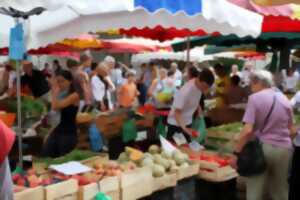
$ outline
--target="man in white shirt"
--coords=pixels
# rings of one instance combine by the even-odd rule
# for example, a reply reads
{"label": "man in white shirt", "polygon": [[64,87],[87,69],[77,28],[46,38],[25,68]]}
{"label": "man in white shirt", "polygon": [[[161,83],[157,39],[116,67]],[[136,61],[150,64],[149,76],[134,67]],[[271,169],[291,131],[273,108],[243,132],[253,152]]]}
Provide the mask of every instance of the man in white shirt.
{"label": "man in white shirt", "polygon": [[172,63],[171,64],[171,71],[174,72],[174,78],[176,87],[180,87],[182,83],[182,75],[183,77],[182,73],[178,68],[178,64],[174,62]]}
{"label": "man in white shirt", "polygon": [[167,139],[173,141],[173,137],[175,133],[183,133],[188,142],[189,141],[192,134],[192,130],[188,128],[192,126],[193,116],[197,109],[201,109],[199,104],[202,94],[207,93],[213,84],[214,82],[214,76],[212,72],[208,69],[203,69],[205,70],[201,71],[198,77],[187,82],[175,95],[174,100],[171,111],[168,117],[168,132]]}
{"label": "man in white shirt", "polygon": [[239,70],[238,65],[234,64],[233,63],[231,70],[231,72],[230,77],[237,76],[240,78],[241,78],[241,72]]}
{"label": "man in white shirt", "polygon": [[294,93],[296,92],[299,78],[299,74],[294,69],[290,68],[286,71],[285,69],[283,72],[283,77],[284,79],[283,84],[284,92],[289,93]]}
{"label": "man in white shirt", "polygon": [[111,102],[110,89],[114,89],[115,88],[111,88],[111,84],[108,79],[106,66],[105,62],[101,62],[96,68],[91,70],[95,70],[95,72],[96,72],[91,79],[91,86],[94,99],[94,100],[96,103],[98,109],[102,111],[104,111],[111,110],[113,107]]}
{"label": "man in white shirt", "polygon": [[250,85],[250,75],[253,69],[252,65],[250,64],[245,64],[244,68],[241,74],[241,83],[243,84],[240,84],[244,87],[246,87]]}

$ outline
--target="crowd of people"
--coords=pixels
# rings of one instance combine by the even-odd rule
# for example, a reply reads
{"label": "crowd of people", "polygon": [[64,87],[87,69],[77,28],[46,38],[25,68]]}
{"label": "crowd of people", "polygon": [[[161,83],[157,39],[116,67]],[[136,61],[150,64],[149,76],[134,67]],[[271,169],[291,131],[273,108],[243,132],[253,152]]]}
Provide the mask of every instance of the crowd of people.
{"label": "crowd of people", "polygon": [[[300,165],[300,140],[294,125],[293,116],[293,109],[300,110],[300,92],[296,93],[299,80],[295,69],[290,69],[282,72],[283,79],[279,85],[275,84],[274,77],[269,71],[257,70],[247,63],[241,72],[237,65],[233,65],[231,71],[227,71],[223,65],[217,64],[212,68],[202,68],[196,65],[187,66],[182,72],[175,62],[166,67],[153,62],[146,64],[135,70],[117,61],[113,57],[109,56],[99,63],[95,63],[91,56],[85,54],[80,57],[80,61],[68,60],[64,68],[56,59],[51,67],[47,62],[42,71],[34,68],[31,61],[22,61],[23,73],[21,78],[22,92],[41,99],[50,106],[52,111],[60,113],[60,119],[45,142],[42,153],[43,156],[57,157],[66,154],[76,147],[77,141],[77,134],[76,117],[78,112],[88,112],[95,109],[99,112],[105,112],[117,109],[130,109],[146,103],[152,104],[158,109],[166,109],[170,110],[167,120],[168,131],[167,136],[168,140],[176,142],[177,133],[182,133],[186,140],[190,141],[193,134],[191,127],[194,118],[204,114],[204,98],[216,98],[216,107],[233,107],[240,104],[246,105],[243,121],[244,127],[235,150],[236,156],[240,153],[247,142],[256,137],[261,141],[267,166],[265,172],[257,176],[247,178],[247,200],[263,200],[266,190],[274,200],[287,200],[289,191],[292,199],[299,199],[297,187],[300,182],[298,169]],[[16,92],[16,74],[11,64],[5,64],[2,71],[1,99],[14,96]],[[290,101],[284,93],[296,94]],[[232,159],[232,166],[236,166],[236,159]],[[267,121],[265,119],[269,112],[270,114]],[[272,187],[265,187],[271,183]],[[5,162],[5,157],[1,158]]]}

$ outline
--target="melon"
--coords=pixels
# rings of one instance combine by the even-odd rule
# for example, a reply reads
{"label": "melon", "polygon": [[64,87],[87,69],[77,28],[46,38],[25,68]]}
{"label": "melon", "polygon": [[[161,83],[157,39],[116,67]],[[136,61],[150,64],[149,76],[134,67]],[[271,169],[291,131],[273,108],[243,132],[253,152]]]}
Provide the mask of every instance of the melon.
{"label": "melon", "polygon": [[150,151],[148,152],[152,154],[156,154],[160,153],[160,147],[156,145],[152,145],[150,146],[148,151]]}
{"label": "melon", "polygon": [[162,155],[163,158],[167,159],[171,159],[172,158],[172,154],[170,152],[164,151],[163,151],[161,155]]}
{"label": "melon", "polygon": [[179,165],[179,166],[185,162],[185,157],[182,153],[176,152],[173,156],[174,159],[177,165]]}
{"label": "melon", "polygon": [[154,164],[156,165],[153,165],[152,169],[152,173],[154,177],[160,177],[164,176],[165,172],[166,172],[164,167],[160,165]]}

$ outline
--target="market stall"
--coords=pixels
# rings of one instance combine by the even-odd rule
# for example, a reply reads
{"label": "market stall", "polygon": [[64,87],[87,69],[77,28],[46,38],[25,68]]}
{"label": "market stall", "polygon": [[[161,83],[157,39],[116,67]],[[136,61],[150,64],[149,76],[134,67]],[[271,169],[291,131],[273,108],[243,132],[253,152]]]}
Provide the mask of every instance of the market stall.
{"label": "market stall", "polygon": [[[64,199],[94,199],[101,192],[108,194],[114,199],[132,200],[130,199],[148,198],[154,193],[173,188],[171,196],[177,196],[181,199],[187,195],[195,193],[194,187],[185,187],[190,184],[195,185],[195,177],[211,181],[230,172],[232,176],[225,177],[233,179],[237,176],[235,172],[229,165],[228,158],[213,160],[208,159],[206,164],[212,168],[201,168],[201,162],[207,157],[192,157],[197,151],[186,149],[187,155],[181,148],[164,140],[157,132],[153,116],[136,113],[118,111],[117,113],[111,113],[89,117],[88,120],[77,121],[81,124],[95,122],[97,129],[106,139],[117,138],[115,146],[109,146],[109,150],[119,157],[118,161],[110,160],[113,156],[95,154],[66,156],[62,158],[41,160],[34,158],[32,162],[33,170],[17,169],[14,173],[13,179],[16,186],[15,197],[22,199],[29,198],[45,200]],[[66,38],[71,38],[84,32],[103,30],[114,28],[128,28],[135,27],[139,28],[161,26],[167,28],[172,27],[194,31],[200,27],[204,27],[206,32],[213,32],[218,31],[222,34],[234,33],[240,36],[251,35],[256,36],[260,33],[262,18],[261,16],[233,5],[224,0],[215,0],[191,1],[187,3],[183,1],[175,1],[179,4],[169,4],[164,1],[159,4],[148,1],[102,1],[102,4],[93,0],[89,0],[82,4],[72,1],[61,2],[58,6],[53,2],[36,2],[31,5],[16,1],[2,1],[0,6],[12,6],[18,9],[30,9],[37,5],[47,8],[37,16],[33,16],[23,24],[25,31],[26,44],[27,49],[38,49]],[[120,51],[133,49],[132,44],[122,46],[124,41],[120,40],[118,44],[107,41],[99,42],[91,41],[87,46],[100,46],[105,44],[114,48],[119,44]],[[0,34],[1,38],[0,47],[7,47],[9,43],[9,30],[1,30]],[[14,20],[6,16],[1,15],[0,20],[9,27],[13,26]],[[77,41],[65,41],[54,50],[64,49],[65,45],[77,45]],[[148,140],[144,131],[154,132],[154,140]],[[19,103],[19,128],[21,127],[20,91],[18,91]],[[149,50],[148,44],[133,46]],[[115,151],[117,146],[122,148],[121,152]],[[21,129],[19,129],[19,137],[23,137]],[[20,151],[20,163],[24,159]],[[210,172],[209,179],[203,174]],[[153,112],[152,115],[161,115],[162,113]],[[20,140],[19,147],[23,148],[22,140]],[[151,146],[156,142],[162,146]],[[16,59],[22,61],[23,55]],[[103,7],[104,3],[108,7]],[[83,44],[83,49],[87,48]],[[10,50],[14,49],[10,45]],[[17,70],[21,69],[17,65]]]}

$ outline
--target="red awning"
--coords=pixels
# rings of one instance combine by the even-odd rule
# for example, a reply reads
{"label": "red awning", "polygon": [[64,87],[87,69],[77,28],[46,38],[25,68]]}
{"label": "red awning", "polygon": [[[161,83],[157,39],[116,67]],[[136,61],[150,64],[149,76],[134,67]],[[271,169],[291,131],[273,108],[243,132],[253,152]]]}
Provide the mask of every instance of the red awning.
{"label": "red awning", "polygon": [[264,32],[300,32],[300,20],[294,20],[288,17],[280,16],[265,16],[264,18],[262,30]]}
{"label": "red awning", "polygon": [[[169,28],[166,29],[160,26],[156,26],[155,28],[148,28],[148,27],[140,29],[136,28],[126,29],[120,29],[120,33],[129,36],[141,37],[162,41],[171,40],[175,38],[181,38],[189,36],[203,36],[207,35],[207,33],[201,29],[200,29],[196,31],[191,31],[187,29],[183,29]],[[218,35],[220,35],[217,33],[212,33]]]}

